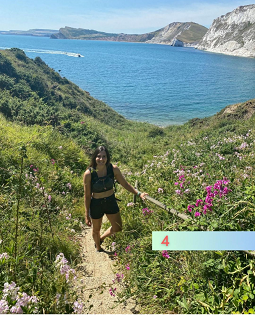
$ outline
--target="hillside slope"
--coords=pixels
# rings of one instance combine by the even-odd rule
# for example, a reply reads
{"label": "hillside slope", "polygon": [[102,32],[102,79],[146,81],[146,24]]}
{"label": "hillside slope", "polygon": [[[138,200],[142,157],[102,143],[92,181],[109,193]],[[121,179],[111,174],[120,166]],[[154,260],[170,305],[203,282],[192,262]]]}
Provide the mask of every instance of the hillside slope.
{"label": "hillside slope", "polygon": [[[134,161],[136,165],[142,166],[144,158],[144,152],[161,145],[159,140],[155,145],[154,136],[158,137],[163,139],[165,135],[163,129],[147,123],[141,123],[129,121],[115,111],[106,104],[90,96],[89,93],[81,89],[76,85],[59,74],[44,63],[41,58],[37,57],[34,60],[27,57],[23,51],[14,47],[13,49],[0,51],[0,111],[9,121],[13,121],[28,125],[48,125],[52,126],[62,134],[73,139],[88,153],[92,152],[94,148],[101,144],[107,145],[111,151],[115,161],[121,160],[127,163]],[[147,139],[141,143],[139,139]],[[130,156],[136,157],[132,160]],[[125,154],[129,151],[129,155]]]}
{"label": "hillside slope", "polygon": [[30,29],[26,31],[20,30],[16,30],[4,31],[0,31],[0,34],[3,35],[19,35],[43,37],[49,37],[53,34],[58,32],[57,30],[47,29]]}
{"label": "hillside slope", "polygon": [[[16,97],[24,101],[33,98],[39,98],[41,102],[55,113],[55,117],[51,117],[51,122],[54,126],[59,124],[59,118],[60,112],[71,110],[77,113],[81,113],[99,119],[103,118],[105,123],[116,126],[116,122],[123,123],[126,119],[104,103],[97,100],[90,96],[88,92],[84,91],[77,86],[60,75],[44,63],[40,57],[33,59],[28,58],[22,50],[13,47],[12,49],[0,51],[0,89],[10,93],[12,97]],[[8,116],[8,110],[4,113]]]}

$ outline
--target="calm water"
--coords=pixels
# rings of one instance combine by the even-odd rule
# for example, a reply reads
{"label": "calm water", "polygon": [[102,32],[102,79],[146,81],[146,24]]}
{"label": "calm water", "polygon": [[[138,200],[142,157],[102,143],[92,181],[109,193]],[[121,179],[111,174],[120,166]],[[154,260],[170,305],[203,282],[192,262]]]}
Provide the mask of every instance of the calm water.
{"label": "calm water", "polygon": [[63,40],[54,40],[46,38],[0,35],[0,48],[6,48],[17,47],[23,49],[30,58],[41,57],[49,66],[57,71],[61,70],[61,75],[69,79],[98,99],[103,101],[128,119],[148,122],[163,126],[174,124],[181,124],[192,118],[209,116],[215,114],[227,105],[245,101],[249,99],[255,98],[255,59],[229,56],[205,52],[189,48],[180,48],[164,45],[95,41]]}

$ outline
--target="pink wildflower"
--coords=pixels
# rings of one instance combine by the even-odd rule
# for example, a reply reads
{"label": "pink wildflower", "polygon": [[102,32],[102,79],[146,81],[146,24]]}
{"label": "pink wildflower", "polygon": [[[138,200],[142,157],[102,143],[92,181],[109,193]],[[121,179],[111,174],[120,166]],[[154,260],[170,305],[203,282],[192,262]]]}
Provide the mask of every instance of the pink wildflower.
{"label": "pink wildflower", "polygon": [[144,216],[148,215],[154,212],[152,211],[154,210],[151,210],[147,208],[143,208],[142,211]]}
{"label": "pink wildflower", "polygon": [[110,295],[115,297],[114,291],[115,293],[116,289],[117,288],[112,289],[111,287],[109,290]]}
{"label": "pink wildflower", "polygon": [[162,251],[162,256],[165,258],[169,259],[171,257],[167,254],[169,253],[165,250]]}
{"label": "pink wildflower", "polygon": [[69,213],[69,214],[66,218],[66,220],[70,220],[71,218],[71,213]]}
{"label": "pink wildflower", "polygon": [[116,277],[113,281],[114,284],[116,280],[119,284],[121,282],[124,277],[124,274],[121,274],[121,275],[117,273],[116,276]]}
{"label": "pink wildflower", "polygon": [[194,205],[188,205],[187,211],[188,210],[190,212],[192,212],[192,210],[194,207]]}
{"label": "pink wildflower", "polygon": [[183,175],[179,176],[179,180],[185,181],[185,177],[186,176]]}
{"label": "pink wildflower", "polygon": [[201,199],[197,199],[196,204],[195,204],[197,208],[198,206],[203,204],[203,200]]}
{"label": "pink wildflower", "polygon": [[206,190],[208,193],[211,192],[212,188],[212,186],[208,186],[207,185]]}

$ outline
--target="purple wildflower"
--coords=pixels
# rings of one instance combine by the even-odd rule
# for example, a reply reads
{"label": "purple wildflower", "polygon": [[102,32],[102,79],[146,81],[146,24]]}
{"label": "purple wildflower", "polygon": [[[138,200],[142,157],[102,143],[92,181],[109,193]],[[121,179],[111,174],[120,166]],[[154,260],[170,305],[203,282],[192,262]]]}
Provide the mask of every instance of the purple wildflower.
{"label": "purple wildflower", "polygon": [[154,212],[152,211],[154,210],[151,210],[147,208],[143,208],[142,211],[144,216],[148,215]]}

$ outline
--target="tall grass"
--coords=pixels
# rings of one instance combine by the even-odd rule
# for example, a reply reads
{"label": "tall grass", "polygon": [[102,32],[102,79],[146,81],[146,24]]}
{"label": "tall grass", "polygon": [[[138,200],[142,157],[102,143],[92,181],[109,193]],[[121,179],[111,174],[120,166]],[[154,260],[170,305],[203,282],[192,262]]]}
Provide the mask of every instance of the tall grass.
{"label": "tall grass", "polygon": [[82,196],[82,186],[81,175],[88,161],[83,152],[71,141],[60,136],[50,128],[24,127],[8,123],[1,117],[1,127],[0,135],[1,143],[4,149],[1,156],[1,175],[0,214],[1,219],[0,248],[0,313],[60,313],[81,312],[81,305],[70,285],[70,280],[75,278],[75,271],[70,267],[79,261],[79,248],[74,234],[82,229],[83,224],[80,211],[75,210],[75,205]]}
{"label": "tall grass", "polygon": [[254,162],[255,131],[252,126],[255,120],[235,122],[235,128],[222,132],[218,129],[194,129],[193,135],[165,146],[160,155],[155,155],[152,160],[147,161],[140,175],[132,174],[127,176],[129,181],[133,183],[138,180],[140,190],[145,191],[168,206],[188,215],[193,220],[185,222],[148,202],[132,204],[129,195],[121,191],[121,199],[126,200],[121,203],[124,231],[116,236],[114,247],[116,251],[116,267],[119,273],[123,273],[122,283],[124,291],[118,295],[120,300],[130,297],[137,299],[141,306],[141,313],[254,313],[255,306],[254,299],[255,289],[254,285],[255,275],[254,257],[238,251],[163,251],[151,251],[151,231],[181,231],[185,230],[236,231],[254,231],[255,222],[254,189],[255,189]]}

